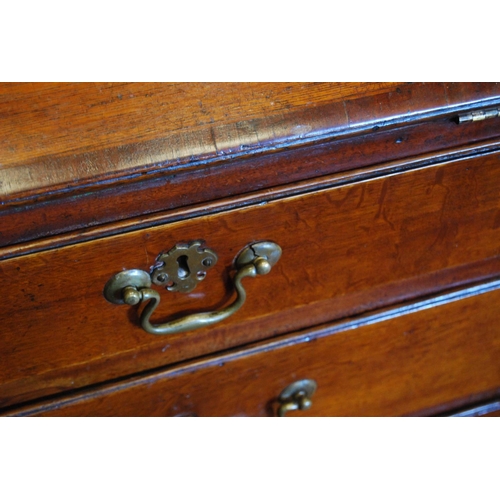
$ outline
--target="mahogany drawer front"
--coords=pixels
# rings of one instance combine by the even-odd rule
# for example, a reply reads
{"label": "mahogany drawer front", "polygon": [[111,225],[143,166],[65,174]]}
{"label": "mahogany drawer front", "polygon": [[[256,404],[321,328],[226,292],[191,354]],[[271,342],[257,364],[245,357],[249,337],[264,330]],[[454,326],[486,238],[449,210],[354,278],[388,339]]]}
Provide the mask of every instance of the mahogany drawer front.
{"label": "mahogany drawer front", "polygon": [[[500,272],[500,157],[495,153],[338,185],[297,195],[270,202],[135,231],[1,261],[0,266],[3,287],[9,294],[3,305],[0,339],[0,403],[3,407],[186,360],[370,310],[452,286],[492,276]],[[190,295],[171,294],[161,289],[162,302],[152,321],[160,324],[173,314],[218,309],[232,300],[230,273],[235,255],[249,243],[261,240],[276,241],[284,253],[269,275],[245,280],[248,298],[241,311],[216,326],[170,336],[157,336],[145,333],[138,324],[138,308],[107,304],[102,295],[104,285],[115,272],[134,268],[148,270],[159,253],[180,242],[203,238],[219,255],[218,263],[203,282]]]}
{"label": "mahogany drawer front", "polygon": [[432,414],[433,408],[457,406],[484,394],[494,394],[500,392],[500,280],[491,283],[448,294],[344,322],[327,328],[313,330],[277,341],[266,342],[247,350],[241,350],[125,382],[9,413],[15,415],[71,416],[272,416],[278,411],[278,396],[287,385],[302,379],[314,379],[318,387],[312,398],[312,407],[306,411],[290,411],[286,416],[369,416],[421,414]]}

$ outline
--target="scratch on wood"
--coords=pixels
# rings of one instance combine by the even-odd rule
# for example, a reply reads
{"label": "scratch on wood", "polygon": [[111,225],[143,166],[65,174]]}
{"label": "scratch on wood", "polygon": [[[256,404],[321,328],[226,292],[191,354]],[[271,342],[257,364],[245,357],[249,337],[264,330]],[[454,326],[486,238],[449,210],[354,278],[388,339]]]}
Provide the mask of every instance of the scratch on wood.
{"label": "scratch on wood", "polygon": [[378,211],[375,217],[375,219],[379,219],[382,213],[382,210],[384,202],[387,192],[387,184],[388,180],[387,179],[383,181],[381,192],[378,203],[379,206]]}
{"label": "scratch on wood", "polygon": [[224,152],[220,152],[217,145],[216,135],[215,134],[214,127],[212,126],[210,126],[209,131],[210,129],[210,134],[212,142],[213,143],[216,154],[218,157],[221,153],[223,156]]}
{"label": "scratch on wood", "polygon": [[444,95],[447,106],[448,105],[450,104],[449,99],[447,88],[447,83],[443,83],[442,85],[444,90]]}
{"label": "scratch on wood", "polygon": [[344,102],[343,100],[343,107],[346,119],[347,125],[349,128],[350,126],[350,119],[346,104],[345,100]]}
{"label": "scratch on wood", "polygon": [[144,249],[146,256],[146,269],[149,269],[149,257],[147,249],[147,244],[148,243],[144,242]]}

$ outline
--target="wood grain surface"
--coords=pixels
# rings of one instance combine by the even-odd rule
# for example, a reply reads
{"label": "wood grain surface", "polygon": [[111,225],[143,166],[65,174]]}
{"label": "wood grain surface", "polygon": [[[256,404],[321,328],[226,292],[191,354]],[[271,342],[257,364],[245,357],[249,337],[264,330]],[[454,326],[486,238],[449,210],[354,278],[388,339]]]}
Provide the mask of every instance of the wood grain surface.
{"label": "wood grain surface", "polygon": [[313,404],[308,411],[290,411],[286,416],[385,416],[408,415],[414,413],[433,414],[433,407],[447,405],[450,409],[457,403],[482,393],[500,392],[500,289],[500,281],[366,316],[321,329],[312,330],[277,341],[264,343],[250,349],[237,351],[104,387],[98,390],[80,393],[44,404],[35,405],[6,413],[11,415],[78,416],[276,416],[279,405],[278,396],[290,383],[306,378],[316,380],[318,387],[312,398]]}
{"label": "wood grain surface", "polygon": [[187,133],[217,124],[227,124],[285,114],[306,107],[316,107],[324,103],[336,102],[395,90],[401,84],[395,83],[253,83],[87,83],[1,83],[0,88],[0,112],[3,118],[0,125],[2,169],[22,163],[26,164],[42,157],[65,155],[125,146],[133,142],[151,141],[179,132]]}
{"label": "wood grain surface", "polygon": [[[89,239],[89,228],[102,228],[101,234],[107,231],[105,226],[118,221],[128,221],[133,218],[139,219],[130,223],[140,224],[165,210],[174,211],[178,220],[190,213],[193,206],[200,203],[205,213],[210,213],[214,205],[218,207],[226,200],[226,207],[234,203],[231,197],[251,193],[269,200],[270,189],[281,191],[289,188],[291,183],[315,182],[319,178],[342,172],[352,172],[355,178],[357,169],[369,167],[385,172],[392,167],[386,162],[395,162],[398,166],[404,158],[405,165],[437,162],[469,155],[471,147],[477,148],[478,153],[499,149],[500,120],[489,120],[461,125],[449,117],[423,125],[410,125],[386,131],[379,131],[353,138],[332,140],[323,144],[306,146],[230,161],[178,170],[174,169],[131,178],[121,183],[90,183],[77,194],[71,190],[53,197],[46,195],[25,200],[21,203],[4,203],[0,210],[0,257],[18,255],[27,251],[29,247],[25,242],[35,241],[39,248],[61,245],[65,240],[60,235],[73,231],[73,242]],[[63,172],[68,167],[65,163],[59,166]]]}
{"label": "wood grain surface", "polygon": [[[122,234],[3,261],[0,265],[0,280],[9,297],[3,305],[0,345],[0,402],[4,406],[136,373],[318,324],[500,274],[500,158],[498,152],[356,181],[286,198]],[[103,286],[114,273],[133,268],[148,270],[158,254],[179,242],[202,238],[220,255],[218,264],[196,291],[183,296],[162,291],[162,303],[152,322],[195,311],[218,309],[231,300],[231,268],[234,257],[246,244],[260,240],[274,240],[284,249],[282,258],[269,275],[247,280],[248,301],[237,314],[217,326],[162,338],[145,333],[138,325],[138,308],[107,304],[102,295]]]}
{"label": "wood grain surface", "polygon": [[[226,197],[206,203],[201,203],[175,209],[162,211],[154,214],[146,214],[112,223],[86,227],[76,231],[41,239],[0,248],[0,260],[55,248],[59,248],[80,242],[87,241],[120,233],[185,220],[202,215],[210,215],[233,209],[275,201],[290,196],[296,196],[309,193],[315,190],[329,188],[367,180],[442,163],[472,158],[479,155],[488,155],[500,152],[500,141],[494,140],[452,149],[445,149],[438,152],[396,161],[377,164],[371,167],[308,179],[247,193],[243,195]],[[42,209],[49,213],[44,215],[45,224],[51,212],[45,204]],[[27,212],[19,212],[16,220],[22,220],[22,215]],[[210,178],[206,178],[205,185],[210,185]],[[152,198],[147,198],[149,207]],[[281,163],[275,163],[277,170]],[[123,200],[120,200],[121,206],[125,206]],[[203,179],[197,178],[200,185]],[[93,203],[88,196],[87,202]]]}
{"label": "wood grain surface", "polygon": [[117,221],[206,202],[402,158],[500,137],[499,120],[457,125],[458,113],[500,104],[500,84],[480,84],[304,83],[298,84],[260,83],[210,84],[6,84],[0,87],[0,248]]}
{"label": "wood grain surface", "polygon": [[52,192],[64,192],[100,182],[108,182],[171,167],[191,166],[196,163],[235,157],[305,142],[319,138],[358,133],[457,112],[461,109],[497,103],[500,99],[500,86],[496,84],[373,84],[326,83],[310,84],[261,83],[205,84],[3,84],[0,96],[0,143],[1,173],[0,195],[4,202]]}

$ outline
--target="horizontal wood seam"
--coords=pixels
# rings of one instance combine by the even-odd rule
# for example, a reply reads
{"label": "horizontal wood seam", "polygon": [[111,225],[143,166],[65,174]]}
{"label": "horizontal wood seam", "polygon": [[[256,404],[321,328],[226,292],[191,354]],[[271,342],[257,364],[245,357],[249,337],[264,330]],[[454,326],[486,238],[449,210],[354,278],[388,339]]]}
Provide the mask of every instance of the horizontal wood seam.
{"label": "horizontal wood seam", "polygon": [[496,154],[500,151],[500,140],[475,144],[470,146],[443,151],[439,153],[430,153],[417,157],[393,161],[373,167],[364,167],[360,169],[323,176],[295,183],[261,190],[245,195],[237,195],[219,200],[214,200],[209,206],[205,203],[149,214],[146,218],[142,216],[102,225],[85,230],[77,230],[49,237],[32,242],[17,244],[0,248],[0,261],[13,258],[104,238],[170,223],[178,222],[186,219],[216,214],[276,201],[345,185],[366,182],[384,176],[395,175],[453,161],[460,161],[475,157]]}

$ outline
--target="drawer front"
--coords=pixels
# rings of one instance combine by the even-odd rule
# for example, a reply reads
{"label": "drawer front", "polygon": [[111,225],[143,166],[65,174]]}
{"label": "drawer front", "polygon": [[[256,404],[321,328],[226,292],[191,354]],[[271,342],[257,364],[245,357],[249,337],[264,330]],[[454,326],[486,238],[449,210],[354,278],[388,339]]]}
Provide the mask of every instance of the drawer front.
{"label": "drawer front", "polygon": [[[492,276],[500,272],[500,157],[495,153],[359,181],[331,187],[278,200],[113,236],[6,260],[0,263],[0,274],[8,299],[3,301],[0,340],[0,405],[4,406],[132,374],[290,332],[434,292],[450,286]],[[179,242],[203,238],[219,255],[218,262],[198,288],[188,294],[174,294],[160,289],[163,299],[151,322],[162,322],[183,312],[218,310],[232,300],[231,268],[235,255],[251,241],[273,240],[284,249],[281,259],[267,276],[244,280],[249,297],[241,310],[220,324],[190,332],[166,336],[148,335],[138,324],[139,308],[113,305],[103,299],[103,287],[111,276],[124,269],[149,270],[158,254]]]}
{"label": "drawer front", "polygon": [[111,385],[99,390],[10,413],[14,415],[76,416],[269,416],[277,414],[280,404],[278,396],[289,384],[304,379],[313,379],[317,384],[317,390],[312,396],[312,407],[306,411],[289,411],[286,416],[366,416],[427,414],[467,404],[474,400],[500,393],[500,281],[487,284],[373,314],[367,315],[329,327],[262,344],[258,346],[118,384]]}

